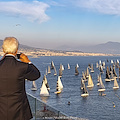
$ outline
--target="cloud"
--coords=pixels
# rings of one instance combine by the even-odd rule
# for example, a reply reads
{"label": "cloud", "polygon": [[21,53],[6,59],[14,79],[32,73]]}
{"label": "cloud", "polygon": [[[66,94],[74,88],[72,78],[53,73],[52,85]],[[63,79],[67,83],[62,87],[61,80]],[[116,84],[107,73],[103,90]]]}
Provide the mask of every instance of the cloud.
{"label": "cloud", "polygon": [[118,0],[71,0],[72,3],[79,7],[85,8],[89,10],[96,11],[100,13],[114,15],[120,15],[120,1]]}
{"label": "cloud", "polygon": [[32,21],[36,21],[40,23],[47,21],[50,19],[48,15],[45,13],[46,9],[50,7],[48,4],[41,2],[37,1],[29,2],[25,1],[27,2],[23,1],[25,2],[21,1],[12,1],[10,2],[0,2],[0,12],[4,12],[4,13],[16,16],[16,15],[18,16],[22,16],[26,17],[30,20]]}

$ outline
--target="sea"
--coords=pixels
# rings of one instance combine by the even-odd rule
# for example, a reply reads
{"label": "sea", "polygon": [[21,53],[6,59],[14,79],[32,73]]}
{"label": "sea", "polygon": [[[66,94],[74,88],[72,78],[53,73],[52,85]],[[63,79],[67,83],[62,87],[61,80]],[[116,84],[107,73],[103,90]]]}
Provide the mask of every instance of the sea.
{"label": "sea", "polygon": [[[31,91],[32,83],[31,81],[26,81],[26,91],[41,100],[47,104],[68,115],[69,116],[88,119],[89,120],[120,120],[120,89],[114,90],[113,89],[114,81],[106,82],[105,81],[106,71],[107,65],[109,68],[111,64],[112,65],[111,61],[112,59],[115,63],[117,59],[120,61],[120,56],[41,56],[37,58],[35,58],[29,57],[33,64],[35,64],[40,71],[41,72],[41,76],[36,82],[38,90],[36,91]],[[81,84],[82,72],[85,72],[89,64],[93,64],[94,69],[94,73],[89,73],[91,74],[94,85],[93,89],[87,89],[89,93],[89,96],[84,98],[80,96],[82,92],[80,88]],[[57,71],[57,76],[54,76],[54,70],[51,70],[51,74],[47,74],[47,78],[50,89],[50,96],[48,97],[43,97],[45,98],[40,97],[40,90],[42,83],[43,78],[46,73],[46,69],[51,65],[51,61],[53,61]],[[96,63],[98,62],[99,64],[99,61],[104,62],[105,62],[105,66],[104,73],[101,75],[103,83],[105,87],[106,91],[104,92],[107,96],[100,96],[98,91],[99,87],[97,85],[97,78],[100,72],[98,68],[96,68]],[[59,74],[60,63],[61,64],[65,67],[64,68],[63,74],[61,80],[63,84],[63,91],[59,94],[57,95],[54,93],[56,90],[57,79]],[[76,76],[75,75],[75,67],[77,63],[79,66],[78,70],[80,75]],[[116,68],[116,72],[119,77],[119,70],[120,69]],[[68,62],[70,65],[70,70],[67,69]],[[117,80],[120,87],[120,81],[117,77]],[[68,100],[70,103],[70,105],[68,105]],[[87,87],[87,81],[85,84],[86,84]]]}

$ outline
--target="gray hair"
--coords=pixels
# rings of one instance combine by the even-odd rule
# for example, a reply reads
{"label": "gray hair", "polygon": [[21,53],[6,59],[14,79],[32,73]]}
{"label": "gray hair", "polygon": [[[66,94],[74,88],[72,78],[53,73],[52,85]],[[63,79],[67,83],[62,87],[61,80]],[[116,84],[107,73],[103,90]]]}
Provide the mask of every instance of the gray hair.
{"label": "gray hair", "polygon": [[7,53],[14,53],[18,50],[19,44],[18,40],[14,37],[6,37],[3,42],[3,43],[2,47],[4,52]]}

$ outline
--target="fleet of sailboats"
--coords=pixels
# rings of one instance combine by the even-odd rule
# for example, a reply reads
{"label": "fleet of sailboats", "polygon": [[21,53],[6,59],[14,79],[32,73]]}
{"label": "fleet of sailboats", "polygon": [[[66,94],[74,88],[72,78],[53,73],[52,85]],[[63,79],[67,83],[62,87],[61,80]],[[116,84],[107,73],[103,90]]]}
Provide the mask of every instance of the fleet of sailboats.
{"label": "fleet of sailboats", "polygon": [[[89,65],[84,73],[82,70],[81,86],[80,88],[82,92],[81,95],[82,97],[86,97],[90,95],[89,94],[87,89],[88,88],[93,88],[94,86],[94,85],[91,74],[94,75],[91,73],[94,73],[94,69],[93,64]],[[106,72],[106,76],[105,81],[107,82],[111,82],[109,81],[114,80],[114,84],[113,88],[114,90],[119,89],[119,86],[117,81],[117,74],[115,69],[116,68],[114,67],[119,68],[119,76],[118,78],[120,78],[120,67],[118,67],[119,65],[119,61],[118,59],[116,63],[114,63],[112,59],[111,61],[112,65],[110,65],[110,71],[108,66],[107,65]],[[50,96],[49,92],[50,88],[48,84],[48,82],[46,77],[50,72],[51,74],[51,70],[54,69],[54,74],[56,77],[57,73],[56,68],[53,61],[51,63],[51,68],[49,65],[47,70],[46,68],[46,73],[43,78],[42,85],[40,89],[40,96]],[[105,69],[105,62],[101,62],[101,60],[99,60],[99,64],[97,61],[96,65],[96,69],[98,68],[100,70],[100,74],[98,75],[97,82],[97,86],[99,87],[98,92],[102,94],[105,90],[106,90],[104,85],[102,79],[101,75],[104,73],[103,69]],[[61,64],[60,63],[59,75],[57,80],[56,91],[53,93],[58,94],[60,94],[61,93],[63,89],[63,85],[61,79],[63,73],[61,72],[64,70],[64,66]],[[31,91],[32,90],[36,91],[37,90],[37,86],[34,80],[32,83]],[[79,65],[77,64],[76,63],[75,70],[75,75],[79,75],[78,69]],[[68,62],[67,67],[69,70],[70,68],[70,66]],[[87,85],[88,84],[86,89],[85,81],[86,83],[87,81]],[[90,74],[89,72],[90,69]],[[117,63],[117,67],[116,65]],[[113,65],[113,69],[112,67]]]}

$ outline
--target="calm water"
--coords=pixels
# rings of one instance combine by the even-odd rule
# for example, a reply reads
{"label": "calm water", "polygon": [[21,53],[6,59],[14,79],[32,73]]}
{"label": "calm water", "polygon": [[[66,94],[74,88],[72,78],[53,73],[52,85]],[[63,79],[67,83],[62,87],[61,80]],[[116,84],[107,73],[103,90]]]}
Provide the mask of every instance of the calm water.
{"label": "calm water", "polygon": [[[112,81],[108,83],[105,82],[105,71],[104,69],[104,74],[102,75],[102,79],[106,89],[105,94],[106,92],[106,96],[99,96],[97,82],[97,74],[99,74],[99,70],[96,68],[96,64],[99,60],[104,61],[106,62],[106,66],[110,66],[112,64],[109,62],[107,62],[107,59],[116,61],[118,58],[120,61],[120,57],[93,57],[85,57],[81,56],[77,57],[73,56],[71,57],[46,57],[34,58],[30,58],[33,63],[38,67],[41,72],[41,78],[36,81],[38,89],[37,91],[31,91],[32,82],[27,82],[26,86],[27,92],[31,93],[32,94],[36,97],[42,100],[48,104],[54,107],[70,116],[85,118],[89,119],[90,120],[120,120],[120,99],[115,95],[116,93],[119,97],[120,95],[120,89],[119,89],[115,91],[113,90],[113,86],[114,82]],[[52,60],[56,66],[57,74],[61,63],[62,64],[64,65],[65,69],[63,72],[63,76],[61,79],[64,87],[62,93],[58,95],[54,94],[56,87],[57,76],[54,76],[54,70],[51,71],[51,74],[48,74],[47,77],[48,83],[51,89],[50,90],[50,96],[45,98],[41,98],[39,94],[40,92],[40,88],[42,83],[43,77],[46,71],[46,69],[50,64]],[[94,68],[95,72],[91,73],[94,84],[94,86],[92,90],[88,90],[89,94],[90,95],[86,98],[81,98],[80,82],[82,75],[82,71],[85,71],[89,63],[93,63]],[[74,75],[75,71],[75,66],[78,62],[79,66],[78,70],[80,74],[77,76]],[[71,67],[70,71],[67,68],[67,64],[69,63]],[[70,101],[71,105],[67,105],[68,101]],[[120,81],[117,79],[119,85],[120,85]],[[113,107],[113,102],[115,103],[115,107]],[[116,69],[117,74],[118,76],[118,69]]]}

